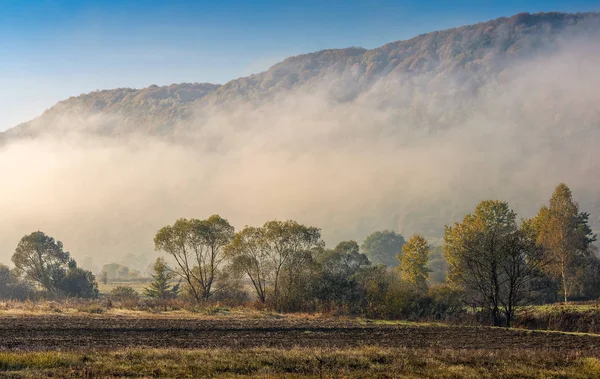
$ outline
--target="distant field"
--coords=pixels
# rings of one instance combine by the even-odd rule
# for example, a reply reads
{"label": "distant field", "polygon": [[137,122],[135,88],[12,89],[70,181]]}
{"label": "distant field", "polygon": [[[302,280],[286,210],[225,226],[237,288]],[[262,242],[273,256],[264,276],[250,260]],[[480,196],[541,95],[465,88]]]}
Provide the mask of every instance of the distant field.
{"label": "distant field", "polygon": [[234,375],[249,377],[341,377],[397,377],[401,375],[441,377],[584,377],[600,377],[600,335],[538,332],[485,327],[466,327],[398,322],[375,322],[360,320],[260,314],[243,316],[178,316],[172,313],[167,315],[64,314],[50,315],[0,314],[0,371],[11,377],[37,377],[44,375],[63,377],[118,377],[122,376],[171,377],[230,377]]}
{"label": "distant field", "polygon": [[141,279],[143,280],[129,281],[119,281],[109,282],[106,284],[98,283],[98,287],[100,294],[104,295],[108,294],[115,288],[119,286],[128,286],[133,288],[138,294],[143,295],[145,289],[150,283],[151,279]]}
{"label": "distant field", "polygon": [[526,307],[519,309],[514,326],[527,329],[546,330],[554,330],[574,332],[583,332],[600,334],[600,306],[597,301],[577,304],[553,304],[547,305]]}
{"label": "distant field", "polygon": [[600,312],[600,302],[594,301],[595,302],[575,303],[567,303],[569,304],[560,303],[541,305],[529,306],[523,307],[519,309],[521,312],[526,311],[533,311],[543,313],[551,313],[563,311],[573,311],[577,312],[594,311]]}

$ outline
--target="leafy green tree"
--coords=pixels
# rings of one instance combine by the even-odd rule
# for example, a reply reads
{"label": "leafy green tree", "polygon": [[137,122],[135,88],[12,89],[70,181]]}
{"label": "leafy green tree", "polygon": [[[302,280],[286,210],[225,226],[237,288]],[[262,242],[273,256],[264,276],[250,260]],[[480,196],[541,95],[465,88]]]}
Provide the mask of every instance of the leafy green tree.
{"label": "leafy green tree", "polygon": [[429,278],[429,270],[428,266],[429,254],[431,249],[426,240],[422,236],[415,234],[411,239],[404,244],[402,248],[402,255],[398,254],[398,258],[401,262],[399,268],[402,278],[420,291],[426,291],[427,287],[427,281]]}
{"label": "leafy green tree", "polygon": [[373,264],[380,263],[392,267],[394,267],[398,265],[397,255],[402,252],[402,247],[405,242],[404,237],[396,232],[386,230],[384,231],[378,231],[373,233],[366,238],[361,247],[361,249]]}
{"label": "leafy green tree", "polygon": [[580,288],[581,294],[584,298],[589,299],[600,299],[600,259],[595,256],[591,256],[588,263],[586,264],[581,273]]}
{"label": "leafy green tree", "polygon": [[0,299],[8,299],[25,300],[34,296],[35,292],[33,287],[27,282],[22,280],[10,270],[8,266],[0,264]]}
{"label": "leafy green tree", "polygon": [[536,276],[543,262],[540,249],[536,247],[535,241],[525,224],[521,229],[516,222],[516,215],[504,201],[483,201],[475,209],[474,214],[468,214],[461,223],[456,223],[451,227],[446,227],[444,237],[444,253],[449,265],[449,282],[464,290],[472,305],[482,307],[488,311],[495,326],[500,326],[502,312],[506,317],[506,325],[510,327],[510,322],[514,315],[515,307],[527,301],[531,293],[530,283]]}
{"label": "leafy green tree", "polygon": [[[114,281],[118,279],[118,272],[121,267],[121,265],[117,263],[111,263],[103,265],[101,271],[106,274],[106,281]],[[102,274],[102,281],[104,281],[104,279]]]}
{"label": "leafy green tree", "polygon": [[179,291],[179,285],[172,285],[172,282],[176,275],[168,266],[163,258],[158,257],[154,264],[153,269],[154,273],[151,275],[153,280],[145,290],[144,294],[149,297],[159,299],[168,299],[176,297]]}
{"label": "leafy green tree", "polygon": [[340,243],[333,249],[324,250],[316,256],[316,260],[320,267],[319,275],[314,279],[315,296],[320,302],[328,306],[335,306],[353,309],[359,306],[360,292],[356,275],[371,264],[365,254],[360,253],[358,244],[354,241],[345,241]]}
{"label": "leafy green tree", "polygon": [[12,274],[8,266],[0,264],[0,298],[4,299],[9,298],[9,288],[12,284],[13,278]]}
{"label": "leafy green tree", "polygon": [[[228,249],[228,255],[235,266],[242,270],[248,275],[259,298],[263,302],[267,302],[269,298],[274,305],[278,306],[296,296],[298,287],[303,286],[307,267],[311,265],[313,252],[324,245],[320,237],[320,232],[318,228],[304,226],[292,220],[286,221],[268,221],[260,228],[246,226],[243,230],[237,233]],[[282,292],[285,298],[282,300]]]}
{"label": "leafy green tree", "polygon": [[75,261],[71,260],[63,282],[60,287],[63,294],[70,297],[93,298],[97,298],[99,294],[97,283],[93,274],[89,271],[77,266]]}
{"label": "leafy green tree", "polygon": [[120,278],[124,279],[128,278],[130,274],[130,270],[129,267],[123,266],[122,266],[118,269],[117,273],[117,277]]}
{"label": "leafy green tree", "polygon": [[58,295],[91,298],[98,297],[98,290],[94,275],[90,271],[79,268],[68,252],[63,251],[63,244],[39,231],[23,237],[20,241],[12,257],[12,261],[15,265],[15,272],[27,280],[36,283],[53,295]]}
{"label": "leafy green tree", "polygon": [[108,282],[108,272],[103,270],[100,274],[100,280],[105,286]]}
{"label": "leafy green tree", "polygon": [[[195,221],[193,224],[194,235],[199,237],[199,241],[206,249],[204,254],[200,254],[196,253],[199,271],[199,282],[202,288],[205,299],[208,299],[215,290],[213,287],[219,272],[219,268],[224,258],[223,249],[230,243],[233,238],[235,230],[233,226],[226,220],[217,215],[212,215],[207,219],[199,222]],[[221,288],[216,289],[218,292]]]}
{"label": "leafy green tree", "polygon": [[[106,273],[106,281],[117,281],[122,279],[126,279],[134,277],[139,277],[140,275],[139,271],[130,268],[121,264],[115,262],[103,265],[101,271]],[[101,277],[102,282],[104,278]]]}
{"label": "leafy green tree", "polygon": [[579,211],[579,206],[573,199],[571,191],[566,185],[561,183],[556,188],[550,200],[549,206],[542,207],[537,215],[532,221],[532,227],[537,235],[537,243],[543,248],[547,262],[545,269],[548,274],[555,279],[560,280],[565,303],[577,282],[578,274],[593,257],[591,253],[591,245],[597,238],[592,232],[588,222],[589,214]]}
{"label": "leafy green tree", "polygon": [[37,231],[23,237],[18,244],[12,257],[12,261],[15,266],[16,273],[26,279],[38,284],[51,293],[56,294],[60,292],[66,273],[66,267],[70,260],[70,254],[64,251],[62,242],[56,241],[52,237],[45,235],[42,231]]}
{"label": "leafy green tree", "polygon": [[323,270],[330,273],[343,275],[349,278],[362,268],[370,265],[370,261],[365,254],[360,253],[358,244],[354,241],[342,241],[334,249],[326,250],[319,256],[318,261],[321,265]]}
{"label": "leafy green tree", "polygon": [[274,270],[271,258],[266,250],[262,249],[263,233],[263,228],[247,226],[245,228],[236,233],[231,243],[226,249],[226,255],[232,262],[232,266],[234,270],[243,274],[247,275],[251,282],[258,299],[262,303],[266,303],[268,296],[267,292],[269,288],[271,272]]}
{"label": "leafy green tree", "polygon": [[[312,252],[316,249],[324,246],[320,233],[320,229],[303,225],[291,220],[286,221],[268,221],[262,226],[263,236],[261,247],[269,258],[272,270],[270,274],[271,279],[273,299],[276,306],[280,305],[282,288],[288,299],[296,294],[292,290],[299,285],[300,278],[304,277],[305,270],[312,260]],[[282,273],[286,280],[282,283]]]}
{"label": "leafy green tree", "polygon": [[411,310],[410,309],[416,294],[416,292],[410,288],[401,280],[395,269],[390,268],[381,264],[366,267],[358,272],[356,276],[360,292],[360,298],[361,310],[364,316],[371,318],[388,318],[397,319],[410,317]]}
{"label": "leafy green tree", "polygon": [[154,239],[156,250],[165,252],[174,258],[178,267],[177,272],[185,282],[190,293],[198,302],[208,300],[214,292],[219,290],[218,285],[218,279],[219,267],[223,261],[223,249],[232,239],[234,235],[234,227],[218,215],[214,215],[205,220],[183,219],[177,220],[173,226],[166,226],[159,230]]}

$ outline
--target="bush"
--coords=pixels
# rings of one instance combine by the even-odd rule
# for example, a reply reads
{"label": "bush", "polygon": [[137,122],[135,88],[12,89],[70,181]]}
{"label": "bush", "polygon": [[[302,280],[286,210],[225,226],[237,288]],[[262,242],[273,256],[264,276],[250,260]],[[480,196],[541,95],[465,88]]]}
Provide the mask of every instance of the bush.
{"label": "bush", "polygon": [[114,301],[121,301],[119,302],[128,301],[134,301],[139,299],[139,294],[132,287],[128,286],[116,286],[110,293],[110,299]]}
{"label": "bush", "polygon": [[407,317],[407,310],[409,305],[413,300],[414,292],[409,285],[401,281],[397,274],[391,269],[383,265],[378,265],[364,270],[357,278],[361,290],[362,304],[362,312],[365,317],[372,318],[398,319]]}
{"label": "bush", "polygon": [[462,291],[447,284],[443,284],[430,287],[428,291],[428,295],[431,299],[431,308],[429,311],[429,316],[435,320],[442,320],[455,319],[464,314],[465,312],[464,304],[462,300],[463,296]]}
{"label": "bush", "polygon": [[442,320],[457,319],[465,313],[462,298],[462,293],[458,290],[445,284],[434,286],[428,289],[427,293],[415,290],[414,286],[400,279],[395,271],[381,265],[368,268],[362,272],[358,278],[362,291],[362,301],[361,305],[362,315],[369,318],[421,320]]}
{"label": "bush", "polygon": [[71,297],[92,298],[97,298],[99,293],[97,284],[94,276],[91,272],[75,266],[69,267],[64,280],[62,283],[61,288],[67,296]]}
{"label": "bush", "polygon": [[247,292],[242,287],[236,286],[230,286],[228,287],[224,287],[222,291],[215,293],[211,299],[211,301],[229,305],[230,306],[237,306],[242,305],[249,302],[249,296]]}

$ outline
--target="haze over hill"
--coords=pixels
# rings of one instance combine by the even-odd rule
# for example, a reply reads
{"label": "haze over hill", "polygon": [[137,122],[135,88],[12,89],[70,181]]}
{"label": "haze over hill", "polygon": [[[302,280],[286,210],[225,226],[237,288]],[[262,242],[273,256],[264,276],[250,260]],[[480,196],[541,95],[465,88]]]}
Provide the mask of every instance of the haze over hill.
{"label": "haze over hill", "polygon": [[584,211],[589,211],[595,228],[600,228],[600,174],[597,142],[600,135],[600,50],[600,14],[546,13],[520,15],[420,36],[369,50],[358,48],[330,50],[288,58],[267,71],[221,85],[207,83],[99,91],[64,100],[39,117],[0,134],[0,172],[3,178],[0,230],[0,260],[7,260],[21,236],[38,228],[63,241],[76,257],[98,256],[97,260],[152,251],[152,238],[157,229],[179,217],[205,217],[218,212],[239,228],[246,224],[261,224],[268,219],[293,219],[322,228],[329,245],[348,238],[360,239],[373,230],[386,228],[409,234],[417,232],[439,238],[445,225],[459,219],[482,199],[497,198],[508,201],[522,217],[531,216],[549,197],[555,184],[564,181],[571,186]]}

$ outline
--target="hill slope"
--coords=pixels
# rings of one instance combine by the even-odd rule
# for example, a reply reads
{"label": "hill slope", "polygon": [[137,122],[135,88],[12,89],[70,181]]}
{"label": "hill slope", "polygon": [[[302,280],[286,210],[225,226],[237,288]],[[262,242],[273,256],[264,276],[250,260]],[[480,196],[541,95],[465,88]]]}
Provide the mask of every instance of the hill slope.
{"label": "hill slope", "polygon": [[460,219],[483,199],[507,200],[520,217],[530,217],[549,199],[556,183],[567,182],[584,211],[590,212],[594,229],[600,230],[600,73],[600,14],[546,13],[520,15],[423,35],[370,50],[355,48],[329,50],[288,58],[264,72],[218,85],[203,83],[94,92],[62,101],[34,120],[6,131],[0,154],[2,193],[0,197],[0,261],[6,261],[22,235],[40,229],[63,241],[77,259],[97,254],[100,263],[113,256],[115,262],[128,253],[151,257],[153,233],[180,217],[205,217],[218,212],[239,229],[244,225],[259,225],[269,219],[292,219],[322,228],[324,238],[331,246],[344,239],[362,240],[374,230],[393,229],[407,236],[419,232],[438,245],[444,226]]}
{"label": "hill slope", "polygon": [[[100,91],[71,98],[59,103],[34,120],[20,125],[6,133],[11,136],[33,136],[44,133],[71,131],[73,122],[78,125],[75,129],[108,135],[119,135],[135,132],[156,135],[175,135],[182,129],[197,128],[187,123],[199,110],[230,109],[244,103],[260,104],[286,91],[311,88],[322,84],[325,79],[331,83],[331,95],[335,101],[353,101],[383,78],[401,75],[428,75],[428,79],[451,76],[459,79],[459,86],[468,85],[470,89],[476,88],[521,59],[534,55],[540,51],[550,53],[558,48],[562,42],[576,36],[597,35],[600,28],[600,15],[596,13],[571,14],[557,13],[524,14],[422,35],[405,41],[397,41],[372,50],[353,48],[325,50],[314,53],[291,57],[271,67],[268,71],[231,81],[223,85],[203,84],[176,84],[164,87],[153,86],[139,90],[124,88]],[[393,108],[404,106],[391,97],[379,99]],[[109,117],[98,118],[98,114]]]}

